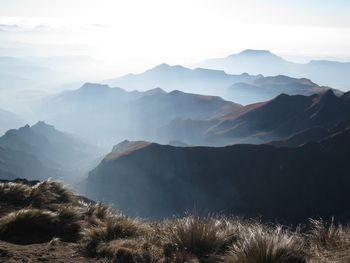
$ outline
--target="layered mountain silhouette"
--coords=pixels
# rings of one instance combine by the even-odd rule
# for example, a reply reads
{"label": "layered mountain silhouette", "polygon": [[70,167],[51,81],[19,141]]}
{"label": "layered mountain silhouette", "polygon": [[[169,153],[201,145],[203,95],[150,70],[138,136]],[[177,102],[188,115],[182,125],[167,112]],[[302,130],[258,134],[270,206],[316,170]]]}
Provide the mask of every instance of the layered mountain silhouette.
{"label": "layered mountain silhouette", "polygon": [[[135,91],[128,92],[120,88],[111,88],[105,85],[87,83],[77,90],[67,91],[45,101],[42,107],[45,114],[42,118],[56,125],[59,129],[68,131],[79,134],[96,142],[102,143],[106,142],[109,144],[126,139],[132,139],[159,140],[159,129],[173,120],[177,118],[205,120],[226,115],[228,113],[236,112],[243,106],[222,99],[215,96],[208,96],[186,93],[176,90],[170,92],[166,92],[159,88],[143,92]],[[170,141],[164,136],[164,142]]]}
{"label": "layered mountain silhouette", "polygon": [[[306,78],[300,79],[291,78],[286,76],[264,77],[260,74],[255,75],[251,75],[244,73],[237,75],[228,74],[223,71],[200,68],[192,69],[181,66],[171,66],[167,64],[161,64],[140,74],[131,74],[105,82],[111,85],[121,87],[128,90],[147,90],[159,87],[167,91],[176,90],[201,94],[207,94],[220,96],[226,99],[234,101],[241,104],[248,104],[271,99],[281,93],[292,95],[298,94],[303,95],[308,95],[323,92],[327,87],[321,87]],[[266,68],[266,65],[261,66]]]}
{"label": "layered mountain silhouette", "polygon": [[[228,97],[243,104],[249,104],[269,100],[277,96],[282,93],[290,95],[309,95],[321,93],[326,91],[329,87],[321,87],[310,80],[303,78],[299,79],[288,77],[289,76],[277,75],[279,76],[266,77],[258,78],[251,83],[237,83],[232,85],[228,90]],[[334,91],[339,94],[339,91]]]}
{"label": "layered mountain silhouette", "polygon": [[[163,128],[165,133],[171,132],[172,139],[186,142],[196,136],[198,144],[217,145],[224,145],[238,143],[264,143],[273,140],[278,140],[285,139],[298,133],[316,127],[321,127],[326,129],[330,129],[346,119],[350,114],[350,107],[349,92],[339,96],[335,95],[331,89],[326,92],[321,94],[308,96],[282,94],[271,100],[266,102],[249,105],[241,108],[239,112],[230,113],[223,117],[200,122],[191,120],[176,120],[168,126]],[[190,134],[192,130],[196,134]]]}
{"label": "layered mountain silhouette", "polygon": [[114,203],[116,207],[134,215],[150,217],[160,217],[183,213],[183,211],[195,209],[202,212],[221,212],[254,217],[291,223],[300,222],[308,218],[336,216],[337,220],[349,216],[347,204],[349,179],[347,170],[350,151],[350,126],[345,125],[342,130],[316,142],[310,142],[298,147],[277,147],[269,145],[236,145],[224,147],[176,147],[145,142],[125,142],[119,150],[111,152],[90,174],[86,182],[85,190],[89,197]]}
{"label": "layered mountain silhouette", "polygon": [[1,178],[6,179],[15,177],[19,177],[31,179],[42,179],[50,177],[58,178],[67,180],[71,180],[78,177],[84,168],[84,163],[95,158],[97,153],[96,148],[73,136],[59,131],[52,126],[40,121],[32,126],[27,125],[18,129],[13,129],[6,132],[0,139],[0,145],[2,158],[1,167]]}
{"label": "layered mountain silhouette", "polygon": [[[322,88],[305,79],[298,80],[300,87],[307,93],[312,89],[317,90],[317,94],[310,96],[291,96],[283,94],[270,101],[244,106],[228,101],[216,96],[210,96],[187,93],[177,90],[167,92],[159,88],[142,92],[138,91],[126,91],[120,88],[111,88],[107,85],[88,83],[76,90],[68,91],[47,99],[42,106],[41,112],[46,112],[40,117],[54,124],[60,129],[75,133],[101,144],[108,145],[125,139],[154,141],[164,143],[171,141],[179,141],[191,145],[224,145],[239,142],[248,142],[253,143],[285,138],[297,132],[311,127],[315,119],[310,120],[312,124],[301,127],[302,123],[307,121],[314,112],[325,103],[327,107],[333,107],[324,102],[326,97],[330,97],[329,103],[340,103],[333,91],[327,92]],[[281,76],[274,78],[262,78],[256,83],[275,83],[280,82],[282,86],[297,81],[286,77]],[[293,121],[290,118],[299,118],[295,123],[291,123],[284,135],[282,128],[285,122]],[[304,115],[301,113],[313,105]],[[339,119],[332,119],[335,123],[343,117],[339,116]],[[340,94],[339,98],[346,97]],[[319,117],[320,121],[324,117]]]}
{"label": "layered mountain silhouette", "polygon": [[187,92],[223,96],[226,92],[227,88],[235,83],[245,82],[243,83],[249,83],[262,76],[253,76],[245,73],[238,75],[233,75],[227,74],[223,71],[219,70],[213,70],[201,68],[191,69],[179,65],[173,66],[164,63],[139,74],[129,74],[122,77],[106,81],[106,83],[112,86],[117,86],[129,90],[139,90],[143,91],[156,88],[160,88],[166,91],[179,90]]}
{"label": "layered mountain silhouette", "polygon": [[210,59],[199,64],[200,67],[212,69],[223,70],[229,74],[239,74],[245,72],[252,74],[261,74],[269,76],[282,75],[286,75],[298,78],[308,78],[321,85],[328,86],[338,89],[345,90],[350,90],[350,77],[348,73],[350,72],[350,63],[346,63],[334,61],[320,60],[313,60],[305,64],[290,62],[266,50],[255,50],[247,49],[238,54],[234,54],[224,58]]}

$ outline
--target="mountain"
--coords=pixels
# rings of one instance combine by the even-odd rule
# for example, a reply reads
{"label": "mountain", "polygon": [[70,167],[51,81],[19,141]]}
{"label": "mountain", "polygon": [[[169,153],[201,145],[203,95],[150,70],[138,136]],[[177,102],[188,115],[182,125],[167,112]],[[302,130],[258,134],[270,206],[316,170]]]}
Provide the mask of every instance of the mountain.
{"label": "mountain", "polygon": [[321,87],[310,80],[304,78],[298,79],[289,77],[287,76],[279,75],[277,76],[265,77],[259,78],[255,80],[251,83],[235,83],[228,89],[228,93],[227,97],[234,99],[239,102],[243,104],[249,104],[269,100],[277,96],[282,93],[290,95],[309,95],[321,93],[326,91],[329,87]]}
{"label": "mountain", "polygon": [[326,129],[330,129],[347,119],[350,115],[350,93],[348,92],[340,96],[336,96],[332,90],[328,90],[327,92],[309,96],[282,94],[271,100],[266,102],[249,105],[242,108],[237,112],[229,113],[225,116],[219,118],[198,122],[191,120],[177,120],[163,128],[166,134],[171,130],[171,139],[187,142],[187,138],[196,137],[201,145],[225,145],[237,143],[264,143],[274,140],[283,140],[298,133],[312,128],[319,127]]}
{"label": "mountain", "polygon": [[309,129],[304,130],[284,140],[279,140],[270,142],[269,144],[272,145],[281,147],[284,146],[290,147],[294,147],[302,145],[311,141],[317,142],[328,137],[335,135],[350,127],[350,118],[348,118],[341,122],[333,128],[329,129],[321,127],[313,127]]}
{"label": "mountain", "polygon": [[[111,88],[106,85],[87,83],[77,90],[67,91],[45,100],[39,113],[45,113],[42,118],[56,125],[60,129],[75,133],[99,143],[108,145],[125,139],[138,140],[142,139],[146,140],[159,141],[159,129],[173,120],[178,118],[185,119],[192,119],[205,120],[225,115],[229,112],[237,112],[242,106],[215,96],[208,96],[186,93],[176,90],[168,92],[158,88],[142,92],[136,91],[129,92],[119,88]],[[163,134],[163,138],[164,142],[169,142],[167,136]]]}
{"label": "mountain", "polygon": [[219,70],[223,70],[229,74],[240,74],[244,72],[251,74],[262,74],[266,76],[287,75],[296,78],[306,78],[311,79],[320,85],[327,86],[345,91],[350,90],[350,62],[346,63],[342,62],[322,60],[313,60],[305,64],[290,62],[266,50],[245,50],[240,53],[231,55],[224,58],[209,59],[199,64],[200,67]]}
{"label": "mountain", "polygon": [[[161,64],[140,74],[131,74],[112,80],[105,82],[111,85],[121,87],[130,90],[144,90],[153,89],[157,87],[169,91],[178,89],[187,92],[216,95],[242,104],[248,104],[268,100],[273,98],[281,93],[292,95],[298,94],[301,95],[309,95],[322,92],[329,88],[319,86],[306,78],[298,79],[280,75],[271,77],[264,77],[261,75],[249,75],[245,72],[240,75],[234,75],[228,74],[221,70],[214,70],[201,68],[191,69],[181,66],[171,66],[167,64]],[[266,60],[283,61],[267,51],[261,54],[248,51],[249,55],[239,55],[238,57],[244,56],[240,60],[247,56],[252,60],[257,56],[259,59],[263,60],[270,56],[272,57]],[[270,64],[263,64],[262,68],[266,69]]]}
{"label": "mountain", "polygon": [[277,138],[285,138],[296,133],[312,127],[318,126],[326,128],[331,128],[350,116],[350,92],[346,93],[339,97],[335,95],[332,90],[329,90],[323,94],[308,96],[297,95],[289,96],[291,95],[282,94],[260,106],[239,116],[234,115],[231,120],[229,116],[219,124],[214,127],[208,133],[208,137],[213,136],[219,136],[223,138],[238,137],[255,137],[265,141]]}
{"label": "mountain", "polygon": [[199,64],[202,68],[216,69],[220,69],[231,74],[230,72],[260,72],[257,74],[269,75],[273,75],[284,74],[282,73],[275,73],[276,69],[280,68],[280,70],[287,70],[290,64],[282,58],[274,54],[267,50],[256,50],[248,49],[236,54],[229,55],[225,58],[221,58],[209,59]]}
{"label": "mountain", "polygon": [[59,174],[56,170],[51,168],[47,166],[39,160],[34,155],[21,151],[16,150],[9,148],[0,146],[0,179],[10,179],[10,180],[21,177],[21,178],[36,179],[42,179],[52,177],[58,178]]}
{"label": "mountain", "polygon": [[159,87],[166,91],[179,90],[186,92],[222,96],[226,95],[226,89],[233,84],[241,82],[249,83],[262,76],[254,76],[243,73],[239,75],[233,75],[227,74],[223,71],[219,70],[212,70],[201,68],[191,69],[179,65],[173,66],[164,63],[139,74],[129,74],[122,77],[106,81],[106,83],[112,86],[117,86],[129,90],[147,90]]}
{"label": "mountain", "polygon": [[276,147],[269,145],[237,145],[222,147],[176,147],[144,142],[131,142],[122,150],[108,154],[104,159],[89,175],[85,183],[85,193],[91,198],[113,203],[117,208],[137,216],[154,217],[167,217],[196,209],[197,211],[230,213],[252,217],[260,216],[264,219],[292,223],[299,223],[307,218],[328,217],[334,216],[338,219],[346,219],[349,215],[347,204],[349,200],[348,193],[349,178],[348,173],[348,157],[350,153],[350,128],[347,128],[319,142],[308,143],[298,147]]}
{"label": "mountain", "polygon": [[79,177],[84,169],[84,163],[94,159],[98,156],[98,152],[96,148],[73,136],[59,131],[52,126],[41,121],[32,126],[27,125],[18,129],[13,129],[6,132],[0,139],[0,146],[5,157],[2,160],[2,170],[7,171],[14,176],[32,179],[41,179],[49,177],[62,178],[71,181]]}

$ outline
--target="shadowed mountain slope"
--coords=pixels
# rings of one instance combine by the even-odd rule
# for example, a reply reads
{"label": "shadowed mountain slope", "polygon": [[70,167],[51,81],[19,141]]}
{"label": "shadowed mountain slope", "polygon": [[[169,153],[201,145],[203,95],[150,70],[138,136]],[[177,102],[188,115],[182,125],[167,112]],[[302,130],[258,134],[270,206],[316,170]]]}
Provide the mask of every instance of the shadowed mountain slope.
{"label": "shadowed mountain slope", "polygon": [[[224,145],[236,143],[264,143],[273,140],[277,140],[286,139],[298,133],[312,128],[319,127],[326,129],[331,129],[350,116],[350,107],[349,92],[337,97],[331,89],[326,92],[321,94],[309,96],[281,94],[272,100],[262,103],[252,104],[240,109],[240,111],[232,114],[229,113],[225,116],[207,121],[203,121],[199,123],[192,120],[177,120],[162,129],[167,131],[171,131],[172,139],[186,141],[186,139],[196,136],[191,131],[197,131],[197,140],[208,145]],[[198,129],[193,129],[192,126],[196,126]],[[189,132],[185,133],[186,129]]]}
{"label": "shadowed mountain slope", "polygon": [[214,148],[208,147],[177,147],[155,144],[144,144],[140,147],[135,147],[122,154],[111,153],[91,172],[86,182],[86,192],[89,197],[114,203],[116,207],[133,214],[150,217],[170,216],[194,208],[206,211],[231,213],[249,216],[262,216],[266,219],[276,219],[289,222],[297,222],[311,217],[348,216],[347,204],[349,179],[347,169],[347,160],[350,153],[350,130],[346,129],[319,142],[309,143],[300,147],[290,148],[284,147],[278,148],[267,145],[238,145]]}

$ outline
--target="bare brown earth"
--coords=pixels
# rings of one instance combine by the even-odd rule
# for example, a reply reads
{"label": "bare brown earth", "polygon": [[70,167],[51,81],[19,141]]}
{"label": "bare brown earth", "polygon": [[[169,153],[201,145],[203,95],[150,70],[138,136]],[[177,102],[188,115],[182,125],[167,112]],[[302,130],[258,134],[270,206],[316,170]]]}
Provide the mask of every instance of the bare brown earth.
{"label": "bare brown earth", "polygon": [[102,262],[107,262],[107,259],[99,259],[93,258],[93,259],[85,257],[80,251],[78,245],[74,243],[57,242],[45,243],[40,244],[20,245],[0,241],[0,263],[17,263],[21,262],[25,263],[40,262],[61,263],[65,263]]}

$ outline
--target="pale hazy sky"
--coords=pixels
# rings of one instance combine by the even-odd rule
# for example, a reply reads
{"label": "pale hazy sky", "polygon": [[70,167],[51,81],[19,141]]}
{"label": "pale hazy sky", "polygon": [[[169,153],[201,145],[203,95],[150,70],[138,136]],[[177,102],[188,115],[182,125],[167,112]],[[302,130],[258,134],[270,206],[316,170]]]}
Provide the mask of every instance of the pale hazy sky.
{"label": "pale hazy sky", "polygon": [[350,59],[350,0],[260,0],[133,0],[0,0],[0,55],[22,56],[85,55],[114,62],[126,69],[132,68],[137,69],[145,66],[162,62],[185,64],[199,61],[205,58],[224,56],[247,48],[260,49],[268,49],[275,53],[286,56],[333,57]]}

